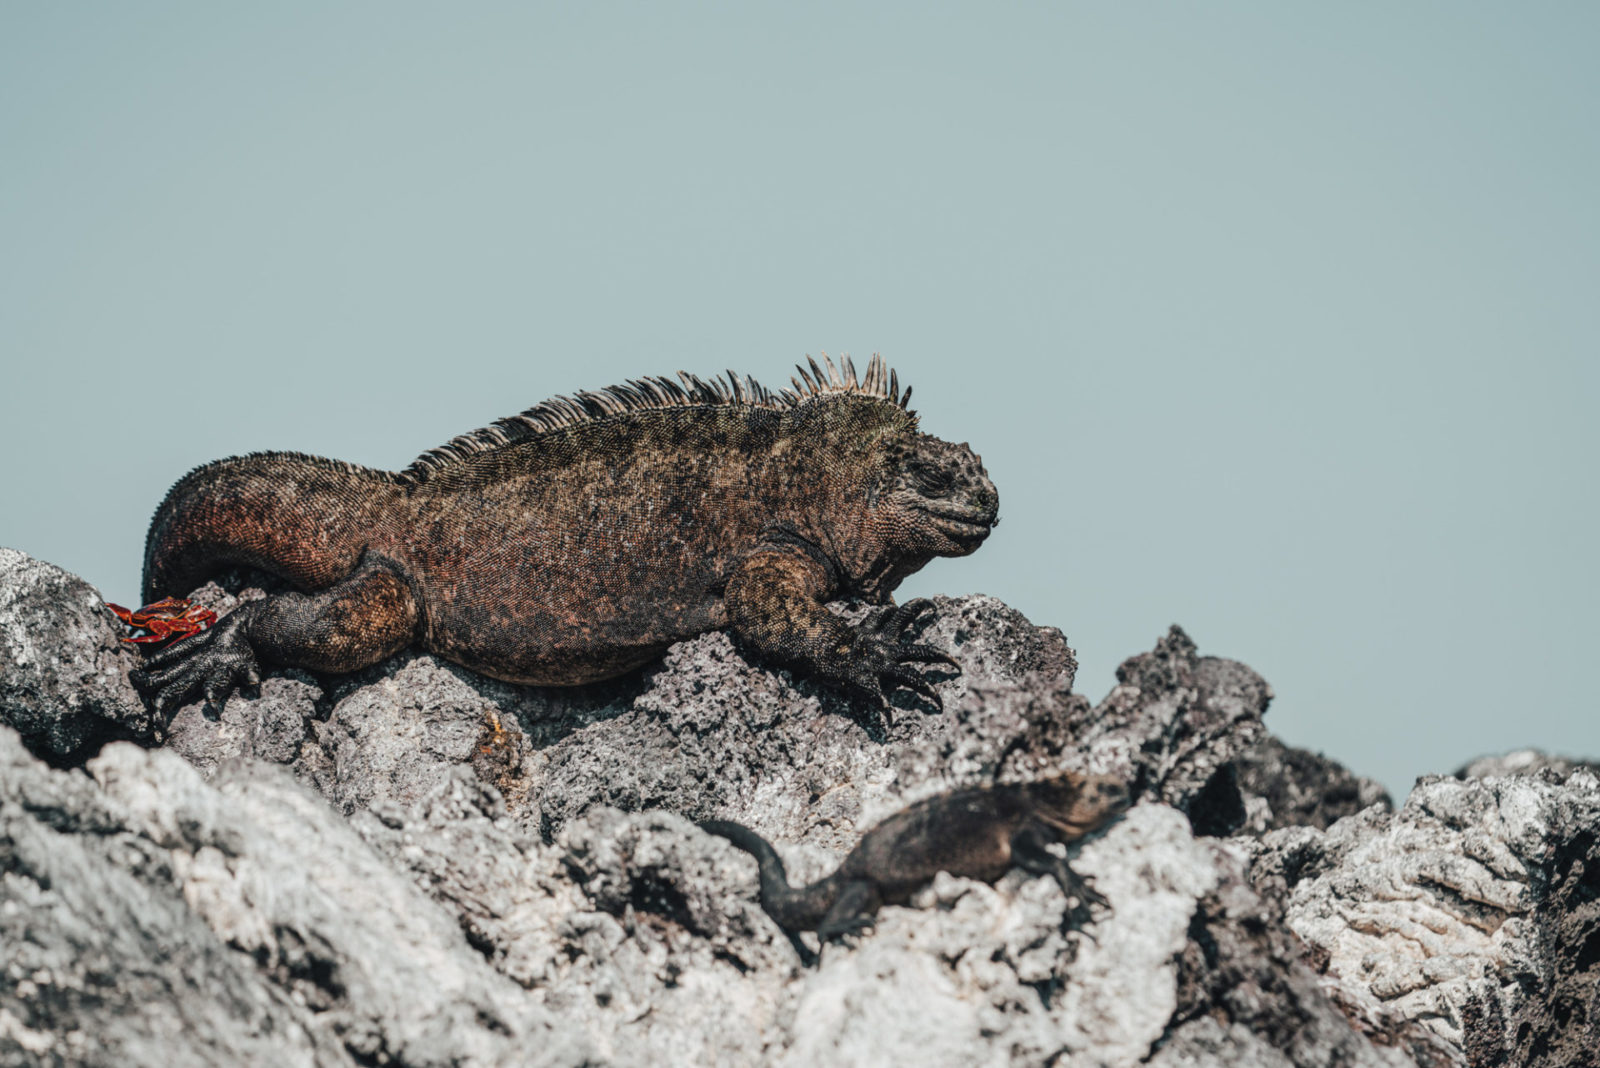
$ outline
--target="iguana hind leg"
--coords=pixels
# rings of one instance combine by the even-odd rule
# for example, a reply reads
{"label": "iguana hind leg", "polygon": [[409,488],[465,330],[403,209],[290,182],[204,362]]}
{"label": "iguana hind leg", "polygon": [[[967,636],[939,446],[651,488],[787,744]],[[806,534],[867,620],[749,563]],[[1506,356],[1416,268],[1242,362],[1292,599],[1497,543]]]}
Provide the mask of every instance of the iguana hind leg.
{"label": "iguana hind leg", "polygon": [[882,902],[878,886],[871,881],[862,879],[847,883],[817,929],[819,940],[824,943],[867,930],[875,926],[875,916]]}
{"label": "iguana hind leg", "polygon": [[417,633],[420,613],[409,587],[386,562],[364,562],[348,579],[316,593],[283,593],[241,606],[208,630],[185,639],[147,658],[130,677],[159,713],[169,713],[196,695],[216,705],[238,686],[258,683],[263,663],[336,673],[350,672],[377,662],[407,645]]}
{"label": "iguana hind leg", "polygon": [[786,546],[760,549],[746,558],[727,586],[725,598],[733,631],[761,654],[797,664],[833,684],[869,698],[880,708],[887,709],[887,691],[899,686],[910,690],[937,708],[943,709],[937,690],[911,665],[931,663],[960,668],[947,654],[931,646],[907,640],[909,630],[927,610],[927,602],[914,601],[883,612],[862,627],[853,627],[827,610],[822,600],[833,592],[825,568],[808,554]]}

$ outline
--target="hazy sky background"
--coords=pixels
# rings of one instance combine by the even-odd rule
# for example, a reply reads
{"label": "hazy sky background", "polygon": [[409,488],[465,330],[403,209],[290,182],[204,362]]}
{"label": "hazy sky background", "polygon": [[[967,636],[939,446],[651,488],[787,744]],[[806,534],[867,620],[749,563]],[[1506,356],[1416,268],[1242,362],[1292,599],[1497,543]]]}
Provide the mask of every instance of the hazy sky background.
{"label": "hazy sky background", "polygon": [[1206,652],[1247,661],[1277,690],[1267,724],[1290,743],[1321,749],[1403,793],[1414,776],[1517,745],[1600,756],[1591,674],[1600,636],[1596,551],[1600,309],[1600,7],[1589,4],[1053,4],[1045,5],[7,4],[0,9],[0,540],[84,575],[112,599],[134,604],[147,518],[171,482],[195,464],[228,454],[282,447],[396,469],[430,446],[550,396],[651,373],[737,369],[777,386],[804,353],[881,351],[914,386],[925,429],[979,450],[1001,492],[1003,525],[975,557],[931,564],[903,593],[985,591],[1066,632],[1082,661],[1078,688],[1098,700],[1118,665],[1179,621]]}

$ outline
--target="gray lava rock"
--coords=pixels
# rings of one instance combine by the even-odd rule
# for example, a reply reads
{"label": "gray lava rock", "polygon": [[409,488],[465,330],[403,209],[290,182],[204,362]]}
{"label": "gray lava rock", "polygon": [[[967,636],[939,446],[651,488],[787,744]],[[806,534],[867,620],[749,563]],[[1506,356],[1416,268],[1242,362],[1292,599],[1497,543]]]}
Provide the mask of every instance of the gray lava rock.
{"label": "gray lava rock", "polygon": [[[233,757],[248,757],[283,764],[298,778],[319,791],[347,815],[377,804],[417,802],[467,763],[480,768],[486,781],[496,782],[507,796],[520,802],[528,785],[513,773],[527,747],[557,738],[583,724],[619,715],[641,689],[638,675],[622,682],[577,688],[540,688],[509,685],[413,650],[351,675],[321,678],[300,670],[272,671],[258,689],[234,692],[219,711],[197,701],[176,711],[166,730],[166,745],[208,774]],[[221,614],[266,594],[260,587],[246,586],[235,596],[213,581],[194,593],[193,600]]]}
{"label": "gray lava rock", "polygon": [[1273,832],[1261,839],[1252,872],[1257,885],[1287,891],[1289,927],[1307,944],[1341,1006],[1371,1031],[1408,1046],[1421,1063],[1593,1067],[1600,1059],[1600,777],[1579,768],[1561,783],[1531,776],[1473,779],[1423,778],[1398,813],[1368,809],[1323,831],[1303,827]]}
{"label": "gray lava rock", "polygon": [[[527,795],[537,799],[542,831],[548,837],[569,820],[601,804],[628,811],[662,807],[693,819],[734,818],[790,841],[822,836],[836,848],[854,840],[864,815],[873,821],[909,797],[995,776],[1007,747],[1027,727],[1013,709],[994,707],[970,697],[981,688],[1040,686],[1067,692],[1076,665],[1058,630],[1032,627],[1020,614],[991,598],[936,599],[939,613],[922,640],[951,651],[965,670],[940,686],[947,712],[920,709],[903,698],[887,719],[814,683],[752,662],[721,632],[676,645],[630,703],[541,747],[530,738]],[[513,722],[532,735],[538,724],[519,708]]]}
{"label": "gray lava rock", "polygon": [[1136,795],[1160,799],[1187,814],[1197,834],[1223,836],[1245,825],[1248,815],[1236,768],[1266,735],[1261,720],[1273,695],[1270,686],[1247,666],[1232,660],[1199,655],[1194,642],[1175,625],[1151,652],[1127,659],[1118,669],[1119,684],[1097,706],[1063,688],[1036,684],[983,690],[977,700],[991,710],[1009,706],[1029,725],[1023,735],[1008,742],[1020,777],[1032,777],[1056,765],[1124,778]]}
{"label": "gray lava rock", "polygon": [[1549,755],[1534,749],[1523,749],[1500,755],[1483,757],[1468,763],[1454,773],[1456,778],[1488,778],[1518,775],[1535,775],[1556,783],[1564,782],[1574,772],[1584,768],[1600,776],[1600,763]]}
{"label": "gray lava rock", "polygon": [[207,1065],[223,1063],[352,1064],[341,1048],[286,991],[266,978],[246,955],[232,951],[188,906],[174,884],[171,854],[128,827],[125,813],[82,773],[50,771],[24,751],[15,732],[0,727],[0,1007],[0,1065]]}
{"label": "gray lava rock", "polygon": [[1340,819],[1377,805],[1387,812],[1393,808],[1392,799],[1379,783],[1359,776],[1321,754],[1288,746],[1269,735],[1234,761],[1239,787],[1244,796],[1248,815],[1245,828],[1253,834],[1293,826],[1307,826],[1324,829]]}
{"label": "gray lava rock", "polygon": [[[1061,930],[1066,901],[1054,881],[1012,872],[994,886],[942,875],[907,907],[883,909],[874,932],[853,946],[824,946],[820,966],[808,969],[758,904],[753,861],[674,815],[597,808],[568,822],[549,845],[504,811],[495,793],[460,776],[406,813],[388,806],[355,818],[363,835],[462,915],[475,945],[618,1063],[837,1065],[873,1063],[1131,1065],[1157,1054],[1161,1064],[1210,1064],[1211,1025],[1223,1018],[1236,1065],[1411,1065],[1402,1053],[1373,1046],[1327,999],[1282,923],[1282,908],[1251,888],[1242,851],[1193,836],[1185,816],[1149,802],[1076,851],[1076,865],[1112,903],[1087,936]],[[840,859],[823,848],[782,850],[816,872]]]}
{"label": "gray lava rock", "polygon": [[[736,818],[772,837],[846,849],[864,827],[911,801],[955,786],[1030,777],[1065,767],[1119,775],[1186,812],[1202,834],[1226,834],[1247,821],[1233,763],[1259,742],[1271,688],[1242,663],[1200,655],[1180,628],[1121,668],[1122,684],[1097,707],[1071,692],[1076,660],[1058,629],[1037,626],[993,597],[934,598],[937,611],[921,639],[952,652],[963,671],[938,675],[945,712],[922,708],[902,693],[886,716],[804,678],[754,662],[723,632],[709,633],[672,647],[659,667],[599,686],[572,688],[517,687],[484,678],[426,655],[405,653],[362,673],[321,683],[298,671],[266,680],[258,694],[234,694],[216,719],[196,704],[179,711],[169,729],[171,746],[205,769],[238,754],[282,762],[348,814],[379,802],[415,803],[468,762],[518,810],[530,809],[545,840],[591,808],[666,809],[693,819]],[[236,603],[214,586],[196,597],[221,613]],[[837,605],[847,617],[861,609]]]}
{"label": "gray lava rock", "polygon": [[[1020,712],[1049,717],[1069,694],[1075,662],[1059,630],[1037,627],[993,598],[942,599],[923,639],[953,650],[966,670],[941,684],[949,715],[919,708],[903,697],[887,719],[805,679],[751,662],[720,632],[673,646],[659,667],[611,683],[575,688],[519,687],[484,678],[425,654],[407,653],[353,676],[321,681],[298,671],[269,676],[257,693],[234,693],[216,717],[196,703],[178,711],[169,728],[169,746],[206,771],[237,755],[280,762],[348,814],[379,803],[414,804],[468,763],[515,807],[536,810],[540,832],[548,839],[569,819],[601,805],[632,811],[661,808],[699,819],[721,814],[747,819],[770,834],[796,839],[818,821],[837,825],[836,845],[852,840],[864,804],[876,804],[874,818],[898,806],[903,795],[993,778],[1030,729]],[[989,702],[984,695],[1030,686],[1038,698],[1026,706]],[[213,586],[195,598],[224,613],[238,602]]]}
{"label": "gray lava rock", "polygon": [[57,764],[73,763],[112,737],[150,739],[157,726],[128,681],[127,672],[137,662],[119,640],[115,620],[96,591],[78,577],[12,549],[0,548],[0,722],[18,730],[31,750]]}
{"label": "gray lava rock", "polygon": [[6,964],[0,991],[0,1062],[80,1064],[570,1064],[584,1061],[585,1047],[483,960],[462,935],[455,919],[377,856],[327,804],[280,770],[253,761],[223,765],[208,783],[178,756],[115,742],[88,764],[91,774],[51,771],[24,753],[14,732],[0,727],[0,940]]}
{"label": "gray lava rock", "polygon": [[[987,597],[941,599],[922,639],[951,651],[964,669],[939,681],[945,712],[922,709],[902,694],[887,718],[792,674],[753,662],[717,632],[675,646],[658,666],[606,684],[567,690],[506,686],[413,651],[349,677],[279,672],[217,709],[183,708],[166,728],[170,754],[111,744],[82,771],[50,771],[0,728],[0,1063],[180,1064],[871,1063],[1215,1066],[1595,1065],[1600,1003],[1600,781],[1583,763],[1518,753],[1423,782],[1397,813],[1375,784],[1264,733],[1270,687],[1244,664],[1202,655],[1178,627],[1120,668],[1118,686],[1098,706],[1071,692],[1075,663],[1063,637]],[[868,827],[910,802],[951,787],[1029,778],[1062,768],[1121,775],[1141,803],[1068,856],[1110,902],[1086,931],[1062,930],[1066,902],[1055,882],[1013,871],[993,886],[942,875],[904,907],[884,908],[872,934],[822,949],[815,968],[759,907],[753,861],[691,820],[737,818],[772,838],[797,883],[827,874]],[[32,725],[31,745],[56,762],[86,759],[110,730],[157,735],[125,681],[129,662],[90,590],[15,553],[0,563],[49,580],[10,581],[0,605],[8,716]],[[261,591],[206,588],[196,597],[222,612]],[[78,653],[12,652],[44,630]]]}
{"label": "gray lava rock", "polygon": [[1244,823],[1243,803],[1230,764],[1259,739],[1270,688],[1243,664],[1199,655],[1177,627],[1151,653],[1123,665],[1128,682],[1095,707],[1070,692],[1075,664],[1058,631],[1038,627],[993,598],[936,599],[940,616],[923,639],[950,650],[964,670],[944,685],[944,714],[897,711],[889,725],[862,719],[861,709],[806,681],[753,664],[721,633],[677,645],[631,707],[611,718],[590,723],[543,749],[529,745],[527,794],[536,799],[545,836],[596,804],[631,810],[663,807],[695,819],[732,817],[772,837],[843,850],[870,824],[913,800],[956,786],[1031,777],[1063,768],[1117,774],[1190,815],[1202,833],[1223,833]]}

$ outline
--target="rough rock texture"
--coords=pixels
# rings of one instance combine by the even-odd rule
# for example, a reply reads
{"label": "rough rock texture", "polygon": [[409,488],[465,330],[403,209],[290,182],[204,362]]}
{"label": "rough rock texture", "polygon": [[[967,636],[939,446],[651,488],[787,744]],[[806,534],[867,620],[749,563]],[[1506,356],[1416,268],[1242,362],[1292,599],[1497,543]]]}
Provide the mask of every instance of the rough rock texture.
{"label": "rough rock texture", "polygon": [[757,903],[753,862],[674,815],[597,809],[567,823],[548,848],[503,812],[497,795],[460,775],[408,813],[384,809],[355,818],[361,833],[462,913],[472,942],[566,1021],[576,1023],[621,1062],[724,1063],[1135,1064],[1156,1052],[1164,1064],[1207,1063],[1219,1018],[1235,1064],[1406,1065],[1404,1055],[1372,1046],[1325,996],[1282,923],[1281,909],[1251,888],[1241,852],[1193,835],[1184,816],[1169,807],[1147,802],[1079,851],[1075,864],[1114,904],[1088,937],[1060,930],[1065,901],[1055,883],[1013,872],[994,887],[941,875],[909,908],[885,908],[874,933],[854,946],[825,946],[819,967],[809,971]]}
{"label": "rough rock texture", "polygon": [[1151,652],[1129,658],[1117,670],[1118,685],[1096,706],[1063,690],[1042,692],[1036,687],[1020,687],[1010,693],[984,694],[992,703],[1026,702],[1029,710],[1023,714],[1032,729],[1023,741],[1030,756],[1029,771],[1057,760],[1096,773],[1118,775],[1130,781],[1134,794],[1160,799],[1184,812],[1199,835],[1223,835],[1242,826],[1248,814],[1240,788],[1235,763],[1266,735],[1261,720],[1274,694],[1267,682],[1241,662],[1199,655],[1193,641],[1175,625]]}
{"label": "rough rock texture", "polygon": [[1246,798],[1247,817],[1245,827],[1252,834],[1299,825],[1325,829],[1340,819],[1379,804],[1385,811],[1394,808],[1391,798],[1379,783],[1356,775],[1320,754],[1292,747],[1269,735],[1234,761],[1239,786]]}
{"label": "rough rock texture", "polygon": [[1351,1018],[1442,1063],[1593,1066],[1600,1051],[1600,779],[1585,768],[1560,783],[1536,776],[1473,779],[1423,778],[1398,813],[1375,807],[1320,832],[1307,827],[1274,832],[1263,837],[1253,871],[1258,884],[1281,883],[1288,891],[1288,925],[1309,947]]}
{"label": "rough rock texture", "polygon": [[135,662],[121,651],[111,616],[97,592],[80,578],[12,549],[0,548],[0,722],[19,730],[34,751],[56,762],[68,763],[112,737],[149,738],[155,724],[127,681],[127,671]]}
{"label": "rough rock texture", "polygon": [[255,762],[225,764],[208,783],[176,755],[115,742],[81,772],[51,770],[25,755],[14,732],[0,727],[0,860],[0,941],[6,981],[0,988],[0,1060],[76,1064],[265,1063],[288,1064],[558,1064],[582,1062],[582,1046],[467,945],[454,918],[377,856],[330,806],[280,770]]}
{"label": "rough rock texture", "polygon": [[[383,801],[414,803],[466,762],[502,790],[513,808],[533,807],[544,836],[596,804],[634,810],[660,807],[695,819],[718,815],[750,816],[763,832],[792,839],[820,819],[840,822],[839,844],[852,840],[863,800],[883,802],[875,816],[897,807],[907,785],[925,793],[994,776],[1006,751],[1023,745],[1027,715],[1053,715],[1052,698],[1069,694],[1075,662],[1059,631],[1037,627],[993,598],[940,599],[941,614],[923,639],[954,650],[966,671],[941,686],[949,715],[931,715],[906,702],[885,719],[811,681],[755,665],[722,633],[709,634],[674,647],[659,667],[612,683],[578,689],[519,687],[484,678],[427,655],[408,652],[364,673],[320,681],[298,671],[267,678],[256,694],[231,697],[219,716],[194,703],[173,716],[168,745],[205,770],[237,755],[282,762],[349,814]],[[1042,695],[1032,704],[991,705],[978,690],[1015,690],[1024,679]],[[207,602],[223,612],[237,601],[213,589]],[[816,812],[800,813],[823,794],[830,795]]]}
{"label": "rough rock texture", "polygon": [[[1595,776],[1580,765],[1515,757],[1464,778],[1426,780],[1397,813],[1376,785],[1264,733],[1269,686],[1241,663],[1204,656],[1178,628],[1121,667],[1118,686],[1098,706],[1071,692],[1074,661],[1064,639],[987,597],[944,600],[922,639],[952,651],[965,671],[942,682],[943,716],[899,706],[887,720],[799,677],[756,665],[720,633],[677,645],[658,666],[608,685],[569,691],[508,686],[410,652],[349,678],[279,672],[219,710],[184,707],[170,723],[166,753],[113,745],[81,771],[52,771],[0,736],[0,1063],[406,1063],[1005,1064],[1211,1066],[1591,1065],[1600,1063],[1600,854]],[[1065,902],[1055,882],[1013,871],[993,886],[941,875],[906,907],[882,909],[875,932],[827,947],[813,969],[759,907],[752,859],[692,826],[701,817],[738,818],[774,840],[796,882],[826,874],[867,827],[909,802],[950,787],[1023,778],[1060,766],[1127,777],[1141,801],[1121,820],[1068,853],[1112,905],[1083,933],[1061,929]],[[112,634],[96,616],[73,639],[91,645]],[[215,588],[205,594],[223,611],[235,598]],[[36,672],[18,684],[51,694]]]}
{"label": "rough rock texture", "polygon": [[1533,749],[1523,749],[1500,755],[1484,757],[1471,762],[1454,772],[1456,778],[1485,778],[1515,775],[1540,775],[1553,782],[1563,782],[1575,771],[1585,768],[1600,775],[1600,763],[1549,755]]}

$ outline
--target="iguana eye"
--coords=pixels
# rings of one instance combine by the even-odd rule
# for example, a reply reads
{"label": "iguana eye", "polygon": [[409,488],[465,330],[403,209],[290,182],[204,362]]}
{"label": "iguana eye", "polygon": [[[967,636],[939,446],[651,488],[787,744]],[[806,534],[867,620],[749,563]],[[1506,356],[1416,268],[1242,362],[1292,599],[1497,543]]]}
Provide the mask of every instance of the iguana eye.
{"label": "iguana eye", "polygon": [[918,466],[911,469],[910,473],[912,480],[919,491],[928,496],[943,496],[948,494],[953,487],[953,477],[948,470]]}

